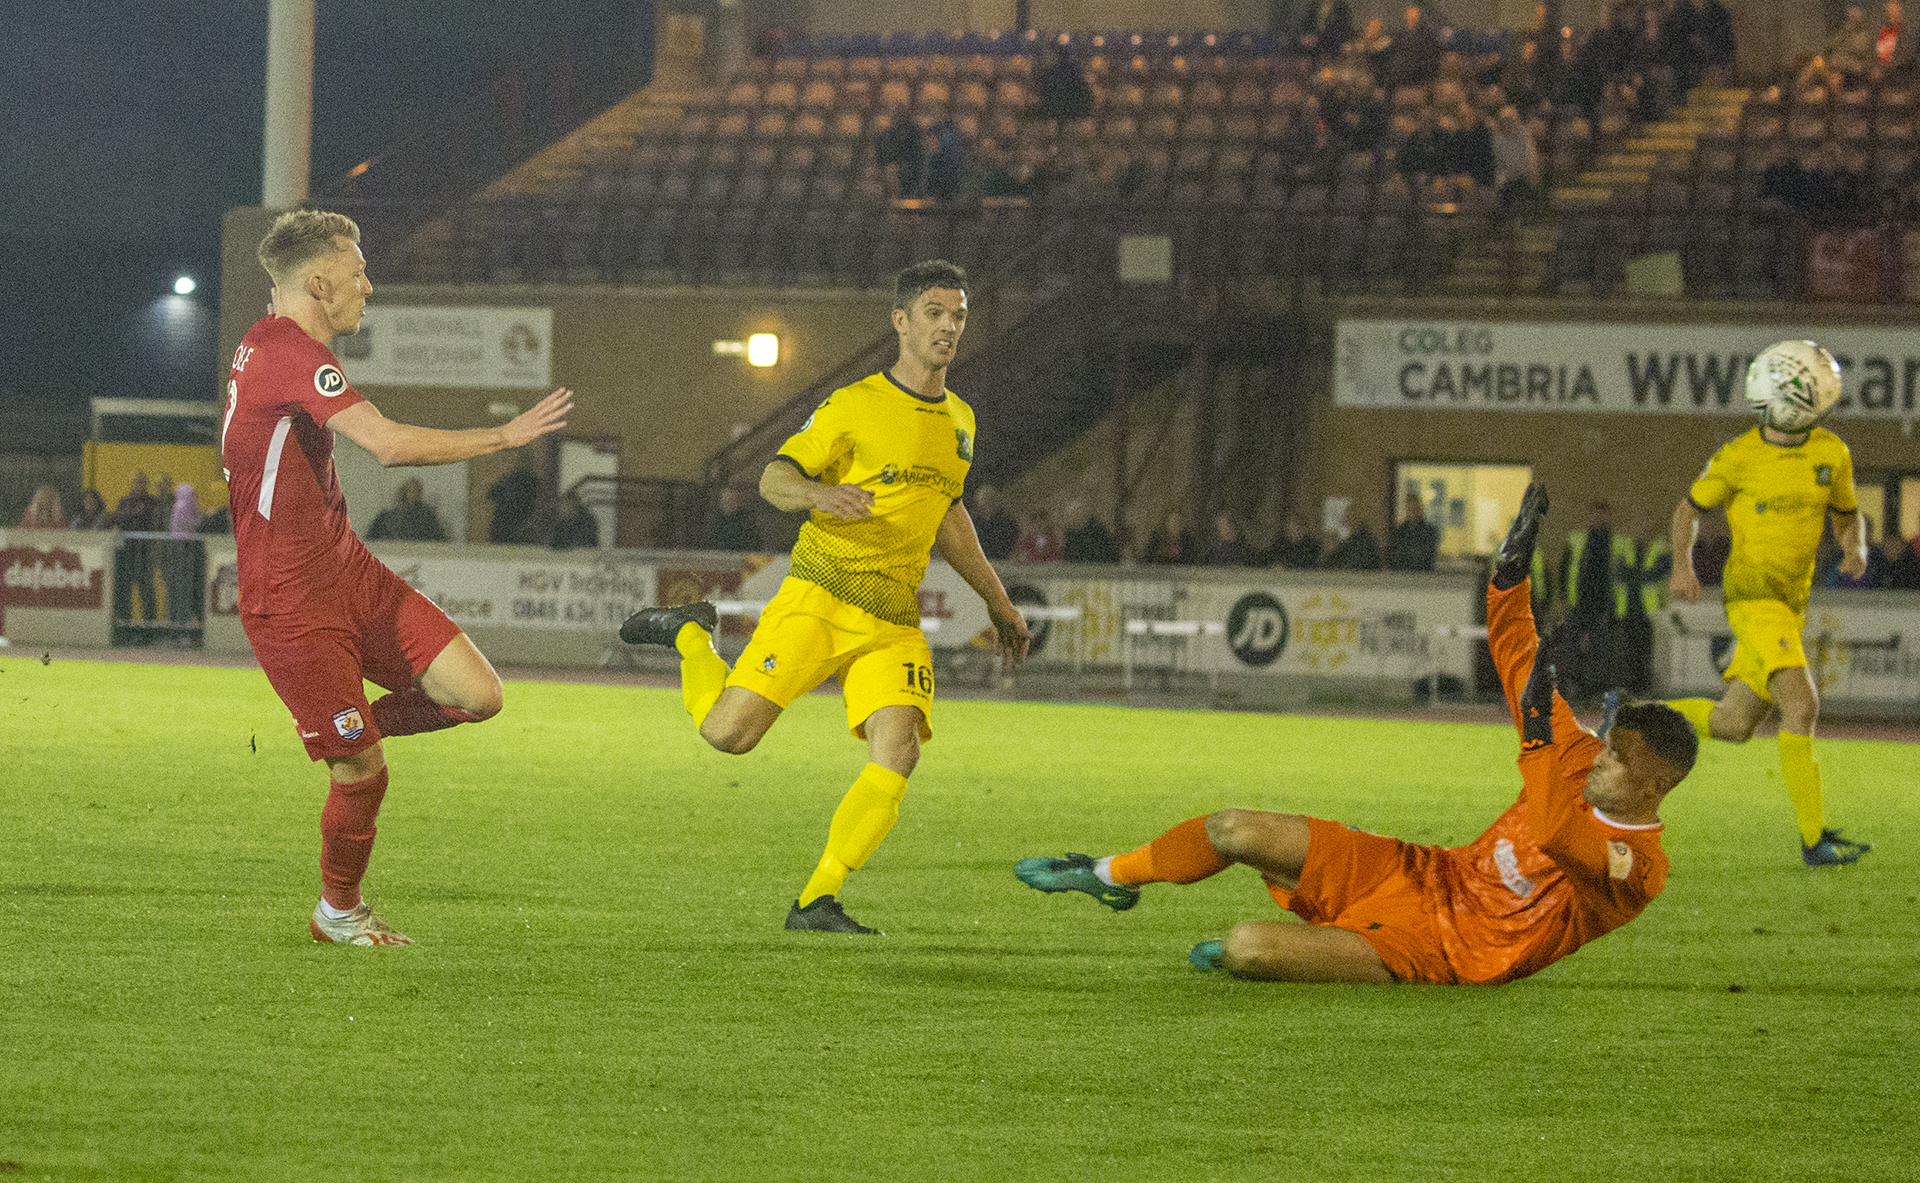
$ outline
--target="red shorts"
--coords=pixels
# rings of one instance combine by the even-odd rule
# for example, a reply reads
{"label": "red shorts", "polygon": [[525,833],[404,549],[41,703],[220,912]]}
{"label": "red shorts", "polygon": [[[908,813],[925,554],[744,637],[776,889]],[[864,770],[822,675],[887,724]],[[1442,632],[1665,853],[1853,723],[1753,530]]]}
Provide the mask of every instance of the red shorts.
{"label": "red shorts", "polygon": [[1367,940],[1394,976],[1401,981],[1455,984],[1460,980],[1446,958],[1441,937],[1434,923],[1435,907],[1423,887],[1434,849],[1363,831],[1318,818],[1309,818],[1310,842],[1298,887],[1290,892],[1269,882],[1268,889],[1278,902],[1310,923],[1349,929]]}
{"label": "red shorts", "polygon": [[296,728],[312,760],[347,757],[373,746],[381,737],[372,717],[363,682],[368,680],[390,691],[411,686],[461,630],[435,604],[377,561],[355,587],[346,588],[320,612],[266,616],[242,614],[242,623],[256,657],[274,689],[293,715]]}

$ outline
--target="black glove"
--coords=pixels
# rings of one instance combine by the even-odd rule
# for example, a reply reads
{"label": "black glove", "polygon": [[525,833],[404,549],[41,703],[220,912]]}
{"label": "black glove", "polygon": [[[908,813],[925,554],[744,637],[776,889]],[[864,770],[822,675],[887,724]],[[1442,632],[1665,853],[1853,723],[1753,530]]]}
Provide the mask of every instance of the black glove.
{"label": "black glove", "polygon": [[1534,481],[1526,490],[1519,510],[1494,560],[1492,583],[1497,590],[1510,590],[1529,576],[1540,522],[1548,510],[1548,496],[1544,485]]}

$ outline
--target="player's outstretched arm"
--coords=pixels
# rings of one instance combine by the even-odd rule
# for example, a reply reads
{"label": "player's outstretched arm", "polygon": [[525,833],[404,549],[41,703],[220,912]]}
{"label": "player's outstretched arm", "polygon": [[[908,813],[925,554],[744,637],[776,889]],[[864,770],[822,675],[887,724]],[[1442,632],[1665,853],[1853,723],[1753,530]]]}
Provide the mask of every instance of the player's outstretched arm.
{"label": "player's outstretched arm", "polygon": [[943,557],[983,599],[996,632],[998,650],[1009,666],[1016,666],[1026,657],[1031,641],[1031,635],[1025,621],[1011,601],[996,571],[984,554],[969,513],[962,502],[955,501],[943,518],[936,534],[936,542]]}
{"label": "player's outstretched arm", "polygon": [[786,458],[777,458],[764,469],[759,486],[761,494],[768,502],[784,512],[819,511],[843,520],[856,520],[872,517],[874,497],[871,491],[854,484],[824,484],[809,477]]}
{"label": "player's outstretched arm", "polygon": [[1672,572],[1669,582],[1671,596],[1677,600],[1690,603],[1699,601],[1701,586],[1694,567],[1692,553],[1697,536],[1701,513],[1690,498],[1683,498],[1677,505],[1672,518],[1670,537],[1672,552]]}
{"label": "player's outstretched arm", "polygon": [[326,425],[368,450],[384,467],[433,465],[451,463],[521,446],[565,427],[566,418],[573,405],[571,390],[562,387],[505,425],[464,430],[446,430],[412,426],[385,418],[371,402],[360,402],[330,417]]}

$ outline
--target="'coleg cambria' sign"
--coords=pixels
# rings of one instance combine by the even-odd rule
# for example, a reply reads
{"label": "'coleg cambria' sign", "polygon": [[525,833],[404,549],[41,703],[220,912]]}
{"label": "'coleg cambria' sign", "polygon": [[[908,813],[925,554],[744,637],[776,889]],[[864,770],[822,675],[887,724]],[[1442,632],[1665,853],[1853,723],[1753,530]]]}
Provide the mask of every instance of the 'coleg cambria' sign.
{"label": "'coleg cambria' sign", "polygon": [[1357,320],[1340,322],[1336,329],[1335,403],[1339,406],[1443,410],[1562,411],[1612,413],[1745,414],[1744,375],[1751,358],[1777,340],[1810,337],[1831,349],[1842,363],[1844,396],[1835,413],[1841,417],[1920,418],[1920,330],[1886,327],[1823,328],[1801,324],[1772,324],[1755,326]]}

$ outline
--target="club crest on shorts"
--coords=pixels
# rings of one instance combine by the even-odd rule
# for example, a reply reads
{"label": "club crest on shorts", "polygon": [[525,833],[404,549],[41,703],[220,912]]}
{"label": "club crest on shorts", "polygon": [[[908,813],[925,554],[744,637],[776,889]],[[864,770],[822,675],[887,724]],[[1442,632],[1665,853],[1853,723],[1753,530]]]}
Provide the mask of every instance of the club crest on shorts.
{"label": "club crest on shorts", "polygon": [[777,656],[769,654],[761,663],[761,669],[766,673],[770,674],[775,671],[777,664]]}
{"label": "club crest on shorts", "polygon": [[325,397],[335,397],[341,394],[347,386],[343,373],[336,365],[324,364],[316,370],[314,377],[314,385],[317,392]]}
{"label": "club crest on shorts", "polygon": [[357,740],[364,732],[364,723],[361,715],[356,707],[350,707],[337,712],[331,719],[338,734],[344,739],[351,741]]}

